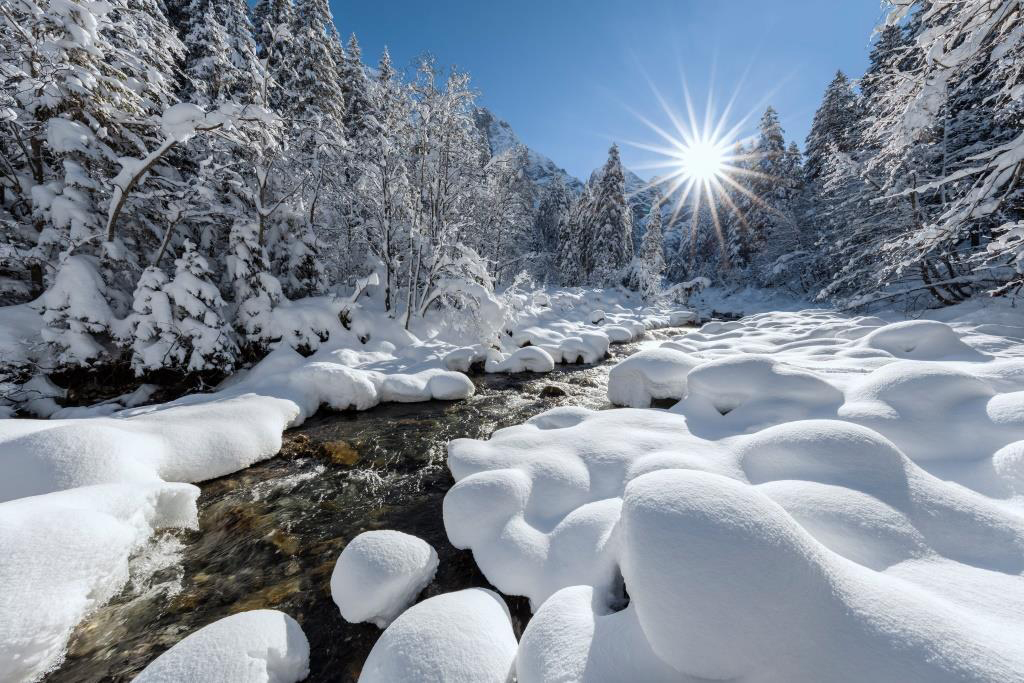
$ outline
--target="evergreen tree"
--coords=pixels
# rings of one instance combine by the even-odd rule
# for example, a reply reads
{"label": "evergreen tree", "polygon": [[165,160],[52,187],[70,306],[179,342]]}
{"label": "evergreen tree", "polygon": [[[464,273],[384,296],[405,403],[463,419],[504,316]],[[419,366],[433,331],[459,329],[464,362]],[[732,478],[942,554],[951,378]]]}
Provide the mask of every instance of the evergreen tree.
{"label": "evergreen tree", "polygon": [[295,14],[292,0],[259,0],[253,9],[254,35],[265,78],[268,84],[264,106],[268,105],[276,111],[291,111],[290,107],[293,94],[290,89],[297,79],[293,63],[291,31],[295,24]]}
{"label": "evergreen tree", "polygon": [[[189,372],[210,370],[229,371],[234,367],[234,360],[237,350],[233,341],[230,328],[224,318],[225,303],[222,299],[218,287],[210,281],[211,273],[207,260],[196,251],[195,243],[185,240],[183,253],[175,262],[176,273],[173,280],[164,286],[164,290],[173,302],[173,321],[178,333],[179,361],[181,367]],[[243,302],[239,309],[246,312],[254,311],[251,298]],[[236,244],[235,254],[241,253]],[[249,324],[245,330],[255,329]]]}
{"label": "evergreen tree", "polygon": [[248,3],[244,0],[224,0],[221,9],[223,13],[222,22],[227,35],[228,57],[235,70],[234,85],[230,93],[231,99],[242,104],[259,103],[260,84],[264,79],[254,35],[254,28],[250,19]]}
{"label": "evergreen tree", "polygon": [[226,275],[233,294],[234,312],[234,328],[238,336],[243,355],[248,360],[255,360],[262,356],[276,339],[273,327],[272,310],[282,298],[281,284],[271,275],[266,251],[258,239],[258,226],[250,222],[238,221],[231,227],[226,264]]}
{"label": "evergreen tree", "polygon": [[181,91],[182,99],[199,105],[207,109],[229,100],[238,87],[238,69],[230,58],[229,45],[230,39],[215,10],[215,3],[211,0],[190,0],[184,15],[186,23],[184,27],[183,40],[187,50],[182,71],[184,80]]}
{"label": "evergreen tree", "polygon": [[816,113],[805,144],[806,164],[806,177],[809,182],[816,182],[821,175],[826,156],[832,146],[844,154],[852,151],[857,134],[857,127],[860,121],[859,110],[860,104],[849,80],[842,71],[838,71],[826,90],[823,101]]}
{"label": "evergreen tree", "polygon": [[565,286],[579,286],[583,284],[586,274],[584,270],[585,252],[587,248],[586,235],[587,228],[586,222],[591,214],[594,200],[590,184],[587,184],[568,212],[560,219],[558,229],[558,254],[557,263],[560,283]]}
{"label": "evergreen tree", "polygon": [[632,212],[626,200],[624,175],[617,145],[613,144],[609,151],[609,157],[601,172],[594,191],[593,202],[590,213],[586,220],[588,244],[585,250],[583,268],[589,282],[596,285],[611,285],[616,274],[629,262],[633,255],[632,238]]}
{"label": "evergreen tree", "polygon": [[652,205],[646,221],[644,236],[639,254],[651,273],[659,276],[664,273],[666,266],[664,255],[662,224],[662,199],[659,194],[656,202]]}
{"label": "evergreen tree", "polygon": [[[297,0],[292,30],[293,39],[289,45],[290,79],[286,86],[291,95],[287,106],[289,111],[301,120],[307,147],[319,144],[337,144],[342,136],[342,123],[345,110],[338,68],[334,60],[335,51],[329,42],[336,39],[336,33],[332,30],[334,23],[327,0]],[[310,139],[309,131],[316,131],[316,138]]]}
{"label": "evergreen tree", "polygon": [[539,278],[543,282],[552,277],[558,278],[558,259],[560,240],[560,232],[571,208],[573,200],[573,195],[560,175],[556,175],[549,186],[545,190],[536,213],[533,230],[534,237],[540,246],[541,254],[537,269]]}
{"label": "evergreen tree", "polygon": [[184,359],[184,350],[178,339],[178,331],[173,316],[171,303],[166,291],[168,277],[159,267],[151,266],[143,270],[136,287],[133,298],[133,312],[129,319],[128,343],[130,347],[130,363],[136,375],[141,376],[146,372],[172,366],[180,366]]}
{"label": "evergreen tree", "polygon": [[[372,134],[371,130],[374,126],[374,107],[371,101],[371,84],[361,59],[361,50],[355,34],[351,34],[347,47],[338,66],[338,81],[344,104],[343,127],[354,151],[359,151],[366,136]],[[390,60],[388,56],[388,69],[391,69]]]}

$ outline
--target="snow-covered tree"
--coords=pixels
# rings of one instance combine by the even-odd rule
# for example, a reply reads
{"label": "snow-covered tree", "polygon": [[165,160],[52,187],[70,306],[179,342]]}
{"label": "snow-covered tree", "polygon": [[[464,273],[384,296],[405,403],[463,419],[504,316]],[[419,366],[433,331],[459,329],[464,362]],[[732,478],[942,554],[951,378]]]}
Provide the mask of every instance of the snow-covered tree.
{"label": "snow-covered tree", "polygon": [[[224,316],[226,305],[222,299],[218,288],[211,280],[212,274],[206,259],[197,252],[194,243],[186,241],[181,255],[175,262],[175,275],[172,281],[163,286],[163,290],[173,303],[173,324],[176,332],[181,365],[185,371],[216,371],[229,372],[233,367],[237,349],[232,337],[232,331]],[[245,330],[254,329],[250,324]]]}
{"label": "snow-covered tree", "polygon": [[588,282],[597,285],[612,284],[618,273],[633,257],[632,230],[632,212],[626,200],[624,175],[617,145],[613,144],[609,151],[608,159],[596,180],[584,237],[588,241],[584,253],[583,267]]}
{"label": "snow-covered tree", "polygon": [[522,144],[490,159],[484,170],[484,195],[482,202],[481,233],[473,238],[477,251],[487,255],[491,263],[490,271],[493,279],[499,283],[510,281],[519,272],[530,266],[529,260],[536,258],[536,236],[532,233],[534,214],[533,187],[526,175],[529,163],[528,151]]}
{"label": "snow-covered tree", "polygon": [[557,262],[560,284],[567,286],[578,286],[584,283],[586,274],[584,270],[585,256],[588,247],[587,222],[591,215],[594,198],[589,183],[564,216],[560,219],[558,227],[558,247]]}
{"label": "snow-covered tree", "polygon": [[534,221],[533,233],[540,246],[540,252],[538,256],[537,271],[538,278],[543,282],[551,278],[558,280],[558,259],[561,231],[571,209],[574,197],[561,176],[557,174],[544,191]]}
{"label": "snow-covered tree", "polygon": [[826,158],[833,147],[843,153],[851,152],[857,139],[860,122],[859,101],[847,76],[842,71],[838,71],[827,88],[822,102],[815,115],[805,145],[805,169],[806,177],[809,182],[816,182],[821,176]]}
{"label": "snow-covered tree", "polygon": [[169,279],[159,267],[149,266],[142,271],[133,296],[133,311],[128,320],[128,329],[125,334],[125,341],[130,348],[130,364],[137,375],[169,367],[180,367],[185,359],[184,347],[179,342],[179,331],[173,314],[171,302],[166,290]]}
{"label": "snow-covered tree", "polygon": [[666,266],[663,249],[662,214],[662,199],[660,194],[653,203],[645,221],[645,230],[639,249],[631,262],[627,279],[627,286],[639,292],[646,298],[654,298],[662,290],[662,279]]}
{"label": "snow-covered tree", "polygon": [[283,296],[280,283],[270,272],[269,260],[265,249],[259,242],[257,225],[251,222],[238,221],[231,227],[226,261],[226,276],[233,295],[233,325],[238,337],[244,360],[253,360],[261,357],[276,338],[271,312]]}

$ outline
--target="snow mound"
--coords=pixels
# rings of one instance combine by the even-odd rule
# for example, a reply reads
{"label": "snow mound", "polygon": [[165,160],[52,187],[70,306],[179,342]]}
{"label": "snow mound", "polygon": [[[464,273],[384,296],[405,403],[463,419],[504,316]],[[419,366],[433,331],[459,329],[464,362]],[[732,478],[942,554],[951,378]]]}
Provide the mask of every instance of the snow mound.
{"label": "snow mound", "polygon": [[418,538],[398,531],[377,530],[361,533],[345,546],[335,566],[330,580],[331,594],[344,619],[352,623],[370,622],[385,629],[416,597],[432,580],[438,567],[438,555],[429,544]]}
{"label": "snow mound", "polygon": [[507,683],[513,669],[517,646],[507,607],[499,596],[488,590],[475,588],[432,597],[406,610],[385,630],[372,649],[364,665],[359,679],[361,683]]}
{"label": "snow mound", "polygon": [[532,372],[540,373],[549,372],[554,369],[555,363],[551,355],[542,348],[531,346],[518,349],[509,355],[494,353],[488,357],[484,370],[489,373],[509,373]]}
{"label": "snow mound", "polygon": [[773,424],[796,419],[834,414],[843,400],[843,393],[827,381],[814,374],[776,361],[768,357],[747,355],[710,361],[693,369],[687,377],[687,397],[673,409],[691,416],[693,431],[701,435],[749,432]]}
{"label": "snow mound", "polygon": [[862,346],[886,351],[897,357],[918,360],[979,360],[986,357],[961,341],[960,336],[948,325],[941,322],[925,320],[915,320],[890,324],[873,331],[861,339]]}
{"label": "snow mound", "polygon": [[725,477],[693,471],[677,470],[646,474],[629,484],[623,506],[624,576],[641,625],[656,656],[683,674],[704,678],[760,680],[902,681],[1001,680],[1024,663],[1022,648],[1001,637],[991,640],[982,625],[958,623],[959,613],[941,599],[896,580],[887,579],[825,550],[780,507],[751,487]]}
{"label": "snow mound", "polygon": [[876,318],[852,318],[826,311],[761,314],[735,322],[714,323],[621,362],[610,372],[609,397],[616,403],[646,407],[658,395],[681,399],[671,410],[557,408],[483,440],[457,439],[449,444],[448,465],[456,482],[444,500],[444,524],[453,546],[470,549],[481,571],[501,592],[528,597],[535,614],[522,638],[516,665],[519,680],[986,681],[1024,680],[1024,634],[1019,617],[1024,601],[1024,369],[1016,347],[964,325],[887,323]]}
{"label": "snow mound", "polygon": [[640,351],[620,362],[610,371],[608,383],[608,399],[615,405],[639,408],[649,407],[653,399],[681,399],[686,393],[688,373],[701,362],[673,348],[657,348]]}
{"label": "snow mound", "polygon": [[227,683],[292,683],[305,679],[309,670],[309,644],[299,624],[289,616],[278,611],[265,609],[245,612],[226,617],[204,627],[186,637],[152,662],[134,679],[138,683],[204,683],[210,681],[221,681]]}
{"label": "snow mound", "polygon": [[685,680],[680,673],[655,656],[638,621],[635,607],[614,611],[603,598],[596,598],[591,586],[573,586],[561,590],[548,599],[533,616],[523,633],[516,660],[516,672],[519,683],[545,683],[549,681],[585,681],[589,683],[618,683],[624,681],[641,681],[645,683],[677,683]]}

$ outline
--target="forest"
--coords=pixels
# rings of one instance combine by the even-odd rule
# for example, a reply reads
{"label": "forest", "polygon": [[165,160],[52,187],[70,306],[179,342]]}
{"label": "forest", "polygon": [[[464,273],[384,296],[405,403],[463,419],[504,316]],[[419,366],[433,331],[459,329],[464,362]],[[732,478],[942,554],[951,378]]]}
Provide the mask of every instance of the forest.
{"label": "forest", "polygon": [[[651,299],[699,276],[719,284],[782,288],[814,300],[863,309],[882,299],[922,309],[981,296],[1015,295],[1019,288],[1022,153],[1019,18],[1015,3],[895,3],[873,45],[869,70],[855,83],[839,72],[824,94],[803,151],[787,140],[772,107],[765,111],[756,132],[730,150],[734,172],[712,201],[675,203],[657,180],[628,192],[617,148],[584,185],[558,175],[531,179],[529,151],[518,146],[493,154],[478,119],[470,76],[424,57],[403,75],[384,53],[368,67],[354,35],[343,45],[326,0],[232,2],[125,0],[106,4],[20,1],[3,5],[0,176],[0,295],[7,304],[36,300],[46,346],[45,371],[128,363],[135,373],[222,371],[257,360],[281,338],[271,319],[278,302],[319,295],[376,275],[385,310],[407,327],[432,309],[473,310],[483,297],[517,282],[570,286],[628,286]],[[655,196],[642,207],[632,200],[638,188]],[[8,368],[8,383],[24,378],[25,368]]]}

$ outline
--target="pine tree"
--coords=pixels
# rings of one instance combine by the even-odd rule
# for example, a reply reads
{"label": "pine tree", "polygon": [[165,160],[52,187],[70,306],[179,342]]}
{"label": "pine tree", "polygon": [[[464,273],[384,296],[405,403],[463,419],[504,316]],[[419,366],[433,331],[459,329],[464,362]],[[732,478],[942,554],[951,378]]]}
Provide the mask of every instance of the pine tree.
{"label": "pine tree", "polygon": [[293,94],[290,89],[297,79],[294,68],[291,46],[292,40],[291,31],[295,23],[295,14],[292,0],[259,0],[253,9],[254,36],[265,75],[269,82],[265,106],[269,106],[276,111],[289,111]]}
{"label": "pine tree", "polygon": [[816,113],[805,144],[806,163],[805,168],[808,182],[816,182],[821,175],[825,158],[832,146],[844,153],[852,151],[860,121],[859,108],[860,104],[849,80],[842,71],[838,71],[826,90],[823,101]]}
{"label": "pine tree", "polygon": [[282,298],[281,284],[271,275],[266,251],[258,240],[258,225],[238,220],[231,228],[229,240],[229,252],[226,258],[226,273],[234,298],[234,327],[240,341],[243,357],[250,361],[262,356],[276,339],[271,311]]}
{"label": "pine tree", "polygon": [[181,367],[185,359],[185,348],[179,341],[179,331],[174,319],[171,302],[166,290],[169,279],[159,267],[151,266],[143,270],[136,287],[133,298],[133,312],[129,319],[128,343],[130,347],[131,365],[136,375],[140,376],[147,372],[173,366]]}
{"label": "pine tree", "polygon": [[541,253],[537,267],[538,280],[545,282],[552,277],[558,280],[558,259],[560,240],[560,231],[572,206],[573,196],[560,175],[556,175],[544,192],[536,213],[533,229],[534,238],[540,246]]}
{"label": "pine tree", "polygon": [[[286,85],[291,94],[287,110],[303,121],[302,126],[307,146],[339,143],[342,137],[342,125],[345,109],[337,66],[334,60],[335,52],[329,42],[335,39],[336,33],[332,30],[334,23],[327,0],[297,0],[292,28],[293,39],[289,45],[291,70],[289,74],[291,78]],[[309,135],[315,130],[315,138]]]}
{"label": "pine tree", "polygon": [[662,200],[659,195],[653,203],[645,221],[645,229],[640,249],[630,264],[626,283],[629,288],[640,293],[646,299],[654,299],[662,290],[662,277],[666,267],[664,259],[661,208]]}
{"label": "pine tree", "polygon": [[609,151],[609,157],[601,172],[595,188],[591,212],[586,222],[588,242],[583,266],[588,282],[597,285],[608,285],[613,283],[616,273],[629,263],[633,253],[632,240],[632,212],[626,200],[624,175],[617,145],[613,144]]}
{"label": "pine tree", "polygon": [[184,15],[186,22],[183,33],[183,41],[187,50],[183,67],[182,99],[208,109],[230,99],[238,87],[238,69],[230,59],[229,46],[230,39],[216,12],[213,0],[190,0]]}
{"label": "pine tree", "polygon": [[322,292],[325,286],[325,273],[320,254],[322,248],[315,235],[300,215],[293,213],[278,221],[275,232],[267,242],[273,245],[271,252],[271,261],[272,269],[281,284],[283,293],[293,299],[317,295]]}
{"label": "pine tree", "polygon": [[361,143],[374,127],[374,108],[371,99],[371,84],[361,59],[361,49],[354,33],[349,38],[347,49],[343,52],[343,58],[338,65],[338,80],[344,104],[343,124],[345,132],[353,148],[357,150],[361,147]]}
{"label": "pine tree", "polygon": [[647,217],[643,239],[639,255],[646,265],[651,273],[659,276],[664,273],[666,266],[664,255],[662,224],[662,199],[660,195],[653,204]]}
{"label": "pine tree", "polygon": [[560,283],[564,286],[581,286],[585,278],[584,266],[587,244],[585,240],[586,223],[592,211],[593,197],[589,183],[564,216],[560,219],[558,227],[558,254],[557,263]]}
{"label": "pine tree", "polygon": [[260,84],[264,78],[254,35],[254,28],[250,18],[248,3],[244,0],[223,0],[222,9],[223,14],[222,21],[227,36],[228,50],[228,57],[235,70],[234,85],[229,98],[241,104],[259,103]]}
{"label": "pine tree", "polygon": [[[224,318],[225,303],[222,299],[218,287],[210,281],[211,272],[207,260],[196,251],[195,243],[185,240],[183,253],[175,262],[175,278],[164,286],[164,290],[173,302],[173,317],[179,336],[180,362],[185,370],[190,372],[211,370],[230,371],[234,366],[234,361],[237,350],[233,341],[230,328]],[[255,310],[251,306],[244,311]],[[255,329],[250,325],[247,330]],[[251,298],[244,303],[252,302]]]}

